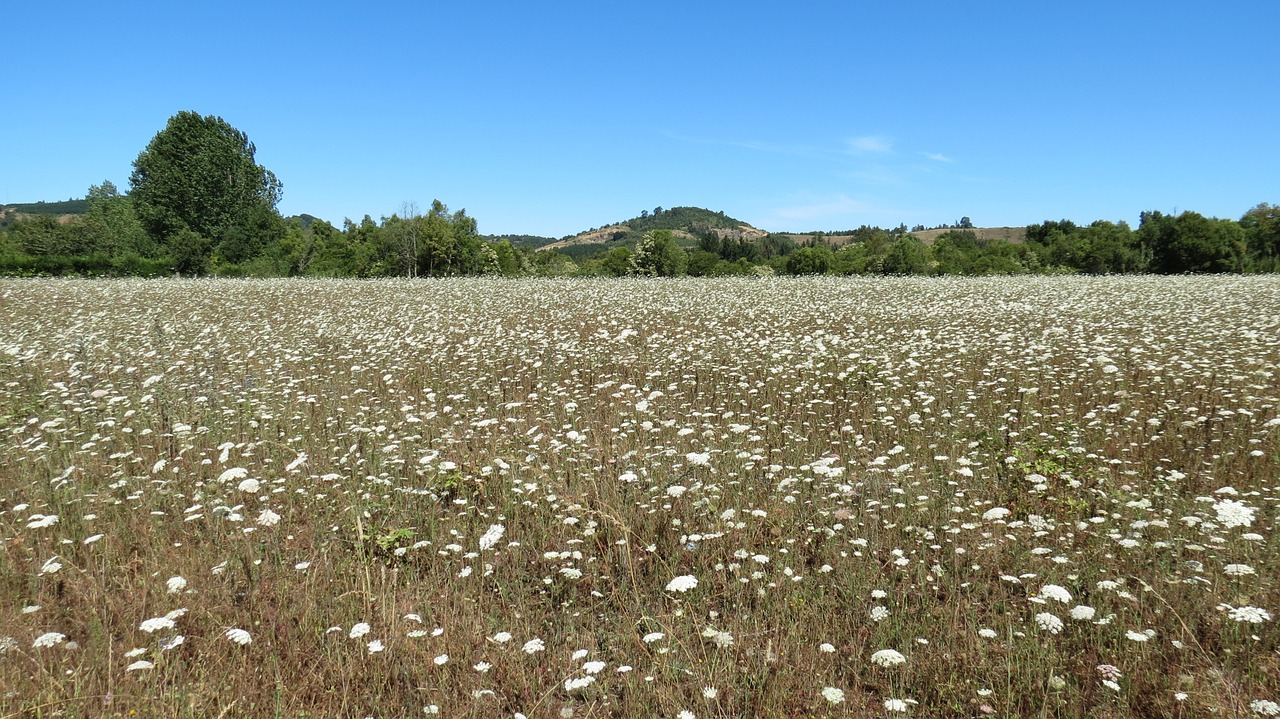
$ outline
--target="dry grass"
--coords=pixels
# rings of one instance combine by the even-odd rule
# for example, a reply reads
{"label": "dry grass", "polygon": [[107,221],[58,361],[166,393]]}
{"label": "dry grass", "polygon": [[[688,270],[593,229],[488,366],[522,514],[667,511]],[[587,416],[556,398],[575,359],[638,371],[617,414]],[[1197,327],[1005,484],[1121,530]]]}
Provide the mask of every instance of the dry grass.
{"label": "dry grass", "polygon": [[[423,716],[638,716],[1251,716],[1279,700],[1275,514],[1280,495],[1280,279],[1138,278],[513,281],[0,281],[0,711],[0,716]],[[906,663],[882,668],[870,657],[883,648],[902,652]],[[698,585],[681,593],[671,580],[692,575]],[[228,629],[246,630],[250,644],[231,642]]]}

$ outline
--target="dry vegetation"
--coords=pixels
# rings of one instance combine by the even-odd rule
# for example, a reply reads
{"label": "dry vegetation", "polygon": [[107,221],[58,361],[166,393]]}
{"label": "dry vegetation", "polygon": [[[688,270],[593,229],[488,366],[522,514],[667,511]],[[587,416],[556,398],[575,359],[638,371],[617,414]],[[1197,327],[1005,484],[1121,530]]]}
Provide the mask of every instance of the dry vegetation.
{"label": "dry vegetation", "polygon": [[1216,717],[1280,714],[1276,514],[1280,491],[1280,278],[1114,278],[645,281],[0,281],[0,717],[162,716],[795,717],[875,716]]}

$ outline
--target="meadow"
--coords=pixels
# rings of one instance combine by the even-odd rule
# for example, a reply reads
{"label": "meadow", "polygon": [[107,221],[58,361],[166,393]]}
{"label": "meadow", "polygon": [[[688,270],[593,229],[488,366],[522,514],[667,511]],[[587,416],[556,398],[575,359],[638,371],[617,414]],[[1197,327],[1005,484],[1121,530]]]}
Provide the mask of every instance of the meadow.
{"label": "meadow", "polygon": [[0,280],[0,717],[807,717],[1280,717],[1276,512],[1280,491],[1280,277],[1137,277],[1113,278],[742,278],[718,280]]}

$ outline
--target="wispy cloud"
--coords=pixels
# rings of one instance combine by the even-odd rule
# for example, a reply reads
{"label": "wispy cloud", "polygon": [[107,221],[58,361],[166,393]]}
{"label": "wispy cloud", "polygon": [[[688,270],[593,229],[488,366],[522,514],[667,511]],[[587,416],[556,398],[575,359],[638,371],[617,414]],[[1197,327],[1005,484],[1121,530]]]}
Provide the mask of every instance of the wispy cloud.
{"label": "wispy cloud", "polygon": [[823,159],[836,159],[837,154],[828,149],[813,146],[798,144],[786,145],[753,140],[718,139],[702,137],[688,136],[670,132],[665,132],[666,136],[671,139],[683,142],[705,145],[733,147],[766,153]]}
{"label": "wispy cloud", "polygon": [[943,163],[953,163],[954,159],[941,153],[927,152],[919,152],[920,155],[932,161]]}
{"label": "wispy cloud", "polygon": [[859,218],[876,217],[886,214],[886,209],[869,202],[853,198],[843,193],[835,193],[830,195],[802,198],[798,198],[796,203],[766,209],[767,227],[807,227],[827,222],[833,222],[846,224]]}
{"label": "wispy cloud", "polygon": [[850,138],[846,141],[847,149],[856,154],[885,154],[893,152],[893,138],[880,135],[869,135]]}

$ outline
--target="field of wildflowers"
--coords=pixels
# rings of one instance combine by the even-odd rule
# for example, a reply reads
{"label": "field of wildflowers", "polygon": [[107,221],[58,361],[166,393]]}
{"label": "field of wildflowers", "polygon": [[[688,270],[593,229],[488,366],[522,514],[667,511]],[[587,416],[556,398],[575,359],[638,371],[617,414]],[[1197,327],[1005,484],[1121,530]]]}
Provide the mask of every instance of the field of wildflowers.
{"label": "field of wildflowers", "polygon": [[1280,498],[1280,277],[1124,278],[397,281],[0,280],[0,717],[174,716],[775,717],[1235,717],[1280,715],[1276,515]]}

